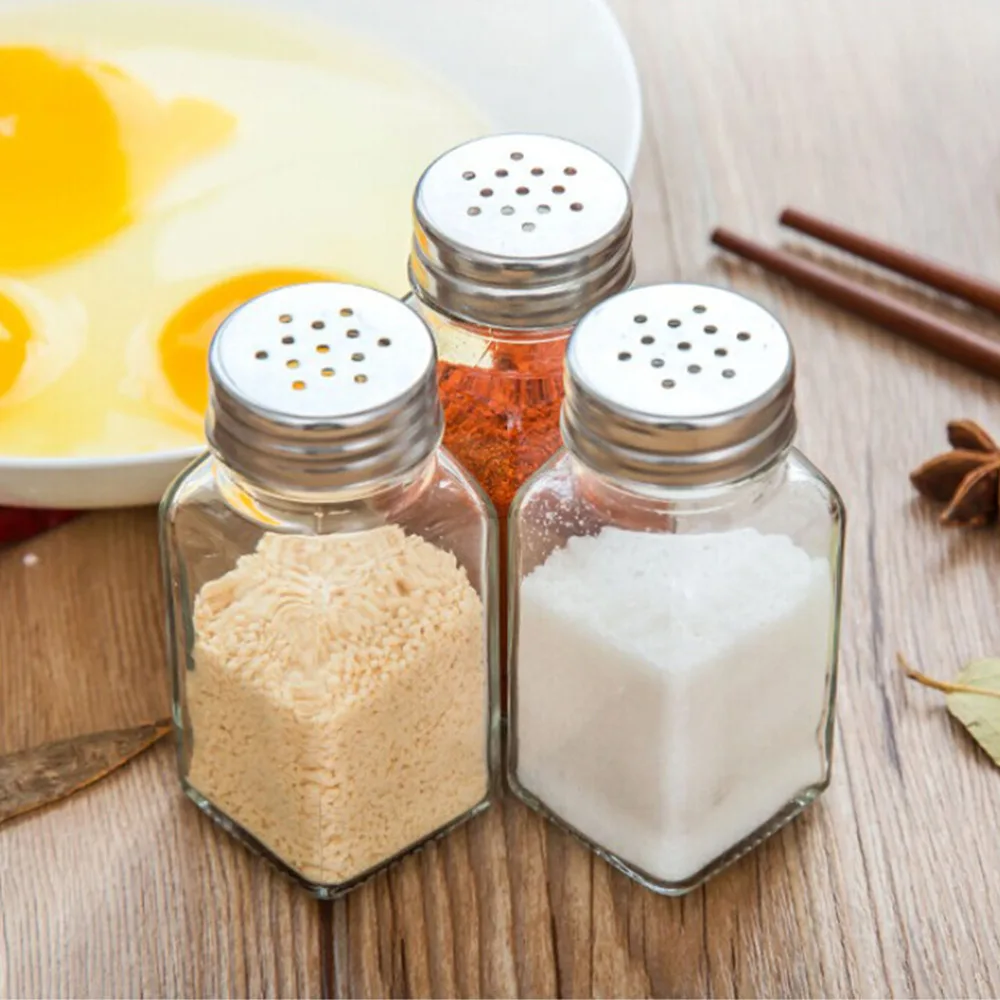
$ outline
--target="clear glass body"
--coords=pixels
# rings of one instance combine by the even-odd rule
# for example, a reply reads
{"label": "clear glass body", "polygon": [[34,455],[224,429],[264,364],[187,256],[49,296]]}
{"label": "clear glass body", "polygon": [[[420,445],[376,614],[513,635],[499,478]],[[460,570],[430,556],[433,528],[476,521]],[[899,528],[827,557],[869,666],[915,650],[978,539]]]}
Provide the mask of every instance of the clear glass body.
{"label": "clear glass body", "polygon": [[161,504],[161,545],[169,607],[168,625],[179,770],[183,789],[200,808],[320,898],[335,898],[402,854],[486,808],[495,789],[499,750],[495,618],[496,518],[474,481],[441,449],[416,471],[391,483],[311,498],[279,496],[254,489],[209,455],[180,475]]}
{"label": "clear glass body", "polygon": [[510,503],[524,482],[561,447],[559,423],[563,389],[563,362],[570,328],[530,331],[501,329],[462,323],[432,309],[412,294],[405,300],[429,325],[437,344],[439,387],[446,420],[445,445],[479,483],[495,505],[501,523],[505,520]]}
{"label": "clear glass body", "polygon": [[599,476],[563,451],[523,488],[510,510],[507,778],[511,789],[528,804],[577,835],[616,867],[655,891],[674,895],[691,890],[784,824],[818,796],[828,784],[831,760],[845,513],[836,489],[805,458],[792,449],[766,470],[739,482],[711,488],[650,489]]}
{"label": "clear glass body", "polygon": [[439,391],[445,414],[445,445],[477,481],[496,508],[499,528],[499,637],[501,690],[506,688],[507,568],[507,512],[519,488],[562,447],[559,425],[563,393],[563,363],[571,327],[531,331],[503,329],[463,323],[437,311],[412,294],[405,300],[430,327],[437,346]]}

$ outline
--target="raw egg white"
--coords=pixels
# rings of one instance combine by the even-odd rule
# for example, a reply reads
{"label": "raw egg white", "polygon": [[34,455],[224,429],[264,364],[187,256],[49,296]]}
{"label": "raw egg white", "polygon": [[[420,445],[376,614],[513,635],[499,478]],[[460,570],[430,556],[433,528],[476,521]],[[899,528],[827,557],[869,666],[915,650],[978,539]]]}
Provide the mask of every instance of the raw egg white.
{"label": "raw egg white", "polygon": [[421,170],[440,151],[489,128],[473,107],[408,66],[324,27],[272,20],[223,4],[80,1],[72,4],[29,3],[0,11],[0,217],[13,222],[0,228],[0,455],[121,455],[197,444],[207,397],[206,348],[221,319],[245,300],[279,285],[324,279],[360,281],[398,294],[404,290],[411,190]]}

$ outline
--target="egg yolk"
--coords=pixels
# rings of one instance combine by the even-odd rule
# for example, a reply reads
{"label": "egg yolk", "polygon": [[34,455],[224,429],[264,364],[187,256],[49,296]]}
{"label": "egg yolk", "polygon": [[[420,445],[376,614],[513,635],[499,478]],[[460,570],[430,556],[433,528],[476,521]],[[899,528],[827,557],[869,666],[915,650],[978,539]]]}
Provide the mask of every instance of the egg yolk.
{"label": "egg yolk", "polygon": [[29,324],[20,309],[7,297],[0,295],[0,397],[7,393],[16,381],[25,362],[27,345],[31,335]]}
{"label": "egg yolk", "polygon": [[266,270],[237,276],[211,287],[189,301],[171,316],[163,328],[158,341],[160,366],[175,395],[190,409],[200,414],[206,410],[208,401],[208,351],[211,340],[219,326],[228,315],[251,298],[283,286],[316,281],[345,281],[350,279],[334,274],[305,270],[290,269],[286,270]]}
{"label": "egg yolk", "polygon": [[142,199],[171,171],[227,139],[235,124],[231,115],[208,102],[187,98],[162,104],[147,89],[114,67],[81,59],[71,60],[34,47],[0,47],[0,269],[15,270],[36,268],[61,261],[100,242],[132,221]]}

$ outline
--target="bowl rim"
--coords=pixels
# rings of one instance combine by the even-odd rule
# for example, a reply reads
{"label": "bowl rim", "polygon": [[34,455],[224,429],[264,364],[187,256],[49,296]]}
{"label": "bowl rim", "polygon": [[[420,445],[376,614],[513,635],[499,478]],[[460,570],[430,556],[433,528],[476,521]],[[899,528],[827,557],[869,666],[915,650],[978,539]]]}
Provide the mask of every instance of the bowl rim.
{"label": "bowl rim", "polygon": [[101,467],[106,468],[128,468],[136,466],[159,464],[174,464],[194,459],[209,450],[207,442],[178,449],[154,450],[117,455],[67,456],[32,456],[0,455],[0,471],[63,471]]}
{"label": "bowl rim", "polygon": [[625,76],[629,93],[628,112],[630,138],[621,171],[626,181],[632,185],[643,141],[645,109],[640,75],[637,62],[621,22],[611,4],[611,0],[587,0],[595,14],[605,20],[608,41],[615,50]]}

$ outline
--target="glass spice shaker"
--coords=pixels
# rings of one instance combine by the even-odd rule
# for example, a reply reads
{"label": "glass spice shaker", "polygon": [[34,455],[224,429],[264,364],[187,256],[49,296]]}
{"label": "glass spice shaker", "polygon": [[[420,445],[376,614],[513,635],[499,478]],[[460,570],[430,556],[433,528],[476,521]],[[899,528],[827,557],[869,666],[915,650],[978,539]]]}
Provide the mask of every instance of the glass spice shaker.
{"label": "glass spice shaker", "polygon": [[406,851],[486,808],[494,782],[497,722],[493,630],[497,523],[491,505],[468,474],[440,447],[443,428],[433,339],[417,314],[389,295],[347,284],[315,283],[282,288],[252,300],[222,323],[210,350],[211,399],[206,425],[211,452],[178,477],[160,507],[180,779],[186,792],[206,813],[320,897],[332,899]]}
{"label": "glass spice shaker", "polygon": [[558,426],[564,352],[570,329],[590,307],[630,285],[633,276],[631,200],[627,184],[617,170],[595,152],[568,140],[537,134],[505,134],[476,139],[447,152],[428,167],[416,187],[413,205],[415,231],[409,265],[412,307],[426,320],[438,344],[440,389],[446,417],[445,444],[479,482],[496,505],[502,527],[509,505],[519,487],[560,445]]}
{"label": "glass spice shaker", "polygon": [[510,651],[508,781],[518,797],[581,837],[611,864],[650,888],[669,895],[687,892],[772,833],[816,798],[829,784],[845,515],[841,499],[826,478],[791,445],[795,429],[793,353],[786,332],[768,312],[738,295],[718,288],[673,284],[634,289],[600,304],[579,323],[569,342],[562,424],[565,449],[524,486],[510,511]]}
{"label": "glass spice shaker", "polygon": [[503,134],[473,140],[447,152],[429,166],[417,184],[413,199],[414,235],[408,270],[412,292],[407,301],[425,319],[437,342],[439,383],[446,424],[444,443],[478,481],[497,508],[500,530],[500,628],[501,684],[505,683],[506,516],[517,490],[560,446],[559,413],[563,395],[562,371],[566,344],[572,326],[591,306],[629,286],[634,275],[631,198],[627,184],[617,170],[595,152],[565,139],[535,134]]}

